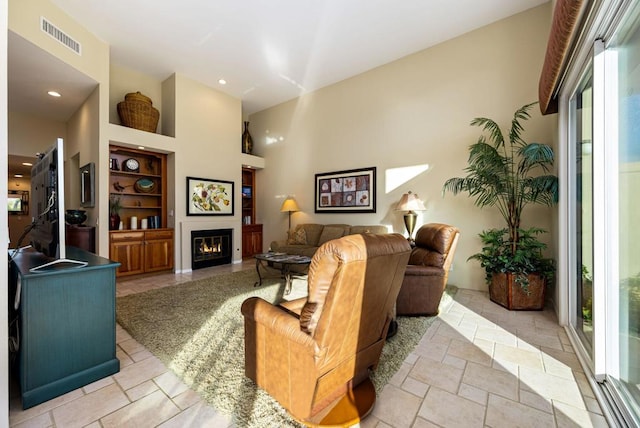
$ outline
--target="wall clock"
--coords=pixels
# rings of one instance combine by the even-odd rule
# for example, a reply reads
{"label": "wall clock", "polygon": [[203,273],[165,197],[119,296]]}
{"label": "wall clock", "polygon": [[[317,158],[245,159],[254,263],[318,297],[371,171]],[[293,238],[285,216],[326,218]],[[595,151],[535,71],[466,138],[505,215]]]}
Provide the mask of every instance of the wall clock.
{"label": "wall clock", "polygon": [[140,165],[139,164],[138,160],[137,160],[133,158],[130,158],[125,160],[123,166],[123,170],[127,171],[128,172],[139,172]]}

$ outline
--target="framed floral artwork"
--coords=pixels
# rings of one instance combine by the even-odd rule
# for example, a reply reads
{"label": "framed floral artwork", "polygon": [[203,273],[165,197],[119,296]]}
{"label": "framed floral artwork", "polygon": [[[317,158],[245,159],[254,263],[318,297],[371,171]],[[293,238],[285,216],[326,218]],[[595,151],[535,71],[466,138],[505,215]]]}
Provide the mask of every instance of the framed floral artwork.
{"label": "framed floral artwork", "polygon": [[207,216],[220,215],[222,216],[227,215],[231,216],[234,215],[234,183],[230,181],[191,177],[187,177],[187,216],[194,216],[202,215]]}
{"label": "framed floral artwork", "polygon": [[320,173],[315,175],[315,213],[372,213],[376,212],[376,167],[332,172],[328,173]]}

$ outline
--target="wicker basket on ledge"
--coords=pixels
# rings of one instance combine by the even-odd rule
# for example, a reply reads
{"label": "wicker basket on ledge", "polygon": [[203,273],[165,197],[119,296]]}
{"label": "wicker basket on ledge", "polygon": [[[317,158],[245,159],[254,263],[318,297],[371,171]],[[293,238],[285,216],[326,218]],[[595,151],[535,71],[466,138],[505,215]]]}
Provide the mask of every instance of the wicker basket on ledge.
{"label": "wicker basket on ledge", "polygon": [[156,132],[159,116],[159,111],[153,107],[151,99],[137,91],[136,93],[128,93],[125,97],[125,101],[118,103],[117,110],[120,118],[123,125],[129,127],[149,132]]}

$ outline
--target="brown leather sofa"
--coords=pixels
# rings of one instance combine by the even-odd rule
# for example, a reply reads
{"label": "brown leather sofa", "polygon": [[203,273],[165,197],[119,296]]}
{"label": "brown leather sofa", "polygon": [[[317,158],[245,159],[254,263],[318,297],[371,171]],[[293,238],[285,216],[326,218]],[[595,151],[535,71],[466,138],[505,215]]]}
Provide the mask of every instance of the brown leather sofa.
{"label": "brown leather sofa", "polygon": [[431,223],[422,226],[416,233],[415,246],[412,251],[403,282],[397,301],[396,308],[397,315],[436,315],[443,292],[447,283],[448,275],[460,235],[458,229],[449,225],[437,223]]}
{"label": "brown leather sofa", "polygon": [[390,233],[386,225],[370,225],[324,224],[306,223],[300,224],[290,231],[288,239],[272,241],[269,247],[271,251],[304,256],[312,257],[319,247],[327,241],[349,235],[365,233],[382,234]]}
{"label": "brown leather sofa", "polygon": [[[324,243],[314,255],[309,268],[307,297],[275,306],[257,297],[247,299],[240,308],[245,319],[245,374],[270,394],[299,421],[311,421],[313,417],[327,412],[341,397],[350,396],[357,384],[370,383],[367,370],[376,368],[386,337],[388,327],[393,315],[393,309],[404,275],[411,249],[406,239],[400,234],[361,234],[347,236]],[[371,405],[375,399],[374,391]]]}

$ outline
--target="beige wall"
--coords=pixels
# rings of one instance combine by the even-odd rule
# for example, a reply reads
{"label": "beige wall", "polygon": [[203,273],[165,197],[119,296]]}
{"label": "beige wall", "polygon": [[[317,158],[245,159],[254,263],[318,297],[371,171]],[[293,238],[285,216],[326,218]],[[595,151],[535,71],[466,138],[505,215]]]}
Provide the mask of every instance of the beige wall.
{"label": "beige wall", "polygon": [[[100,125],[99,120],[99,97],[100,89],[96,88],[69,120],[67,124],[67,137],[65,141],[65,208],[70,209],[82,209],[87,211],[87,220],[85,224],[93,226],[98,225],[98,215],[100,207],[100,198],[96,197],[95,207],[80,207],[80,173],[79,168],[91,162],[98,166],[100,162],[98,147]],[[93,142],[91,145],[86,142]]]}
{"label": "beige wall", "polygon": [[35,116],[27,113],[11,111],[8,114],[8,126],[9,134],[8,143],[9,153],[12,155],[34,157],[36,153],[44,151],[53,146],[59,137],[65,139],[67,135],[66,123],[58,121]]}
{"label": "beige wall", "polygon": [[[190,231],[198,229],[232,228],[234,246],[233,259],[237,261],[241,260],[241,149],[241,101],[178,74],[175,78],[176,143],[174,180],[175,192],[175,217],[177,257],[176,261],[183,270],[191,270]],[[233,181],[235,185],[234,194],[235,208],[233,216],[186,216],[186,180],[187,176]]]}
{"label": "beige wall", "polygon": [[[109,66],[109,47],[79,24],[48,0],[9,0],[9,29],[90,77],[99,82],[108,82]],[[40,28],[40,16],[45,18],[82,44],[82,55],[77,54],[44,32]]]}
{"label": "beige wall", "polygon": [[[258,189],[257,219],[265,225],[265,250],[272,240],[285,238],[288,217],[279,211],[283,195],[294,194],[302,211],[292,216],[293,224],[305,222],[363,224],[388,224],[392,230],[404,233],[402,214],[393,210],[402,194],[410,190],[426,201],[427,210],[418,218],[418,225],[429,222],[442,222],[459,226],[462,234],[450,279],[450,283],[466,288],[485,289],[484,274],[477,264],[465,260],[481,248],[477,235],[484,228],[503,226],[496,209],[477,209],[467,196],[441,195],[442,184],[450,177],[463,175],[468,154],[467,149],[479,136],[479,129],[468,125],[472,117],[487,116],[507,127],[515,110],[524,104],[537,100],[537,83],[543,61],[550,21],[550,4],[545,4],[436,46],[280,105],[250,116],[255,153],[264,157],[267,167],[257,173]],[[314,173],[377,166],[377,212],[373,214],[314,214]],[[525,138],[552,144],[555,129],[555,117],[542,117],[536,107],[526,125]],[[536,225],[550,230],[552,209],[535,207],[525,218],[525,226]],[[429,165],[428,171],[402,179],[400,173],[425,164]]]}
{"label": "beige wall", "polygon": [[[162,105],[162,81],[153,79],[146,75],[124,67],[120,67],[112,64],[110,67],[110,72],[111,80],[109,90],[109,123],[122,124],[117,111],[117,104],[122,101],[127,93],[136,92],[140,92],[151,99],[154,107],[159,110],[161,117],[165,116]],[[163,121],[160,119],[156,133],[168,135],[162,130]]]}

